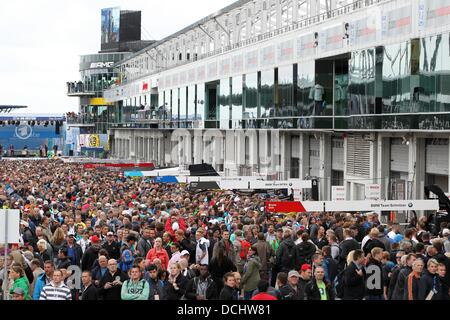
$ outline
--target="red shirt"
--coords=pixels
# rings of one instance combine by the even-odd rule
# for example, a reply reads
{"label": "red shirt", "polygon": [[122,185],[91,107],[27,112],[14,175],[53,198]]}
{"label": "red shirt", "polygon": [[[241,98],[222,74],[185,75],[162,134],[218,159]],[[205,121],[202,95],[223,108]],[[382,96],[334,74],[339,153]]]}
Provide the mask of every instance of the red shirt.
{"label": "red shirt", "polygon": [[263,293],[256,294],[255,296],[250,299],[252,300],[278,300],[277,298],[267,293],[263,292]]}

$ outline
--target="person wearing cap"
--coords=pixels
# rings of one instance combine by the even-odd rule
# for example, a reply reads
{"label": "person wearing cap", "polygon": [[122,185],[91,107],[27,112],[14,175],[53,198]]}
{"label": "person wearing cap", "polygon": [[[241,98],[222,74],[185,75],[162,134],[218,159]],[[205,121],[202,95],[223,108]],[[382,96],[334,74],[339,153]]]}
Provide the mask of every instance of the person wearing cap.
{"label": "person wearing cap", "polygon": [[334,300],[334,296],[331,283],[325,279],[325,271],[323,267],[320,266],[315,268],[314,275],[310,282],[306,285],[305,290],[305,300]]}
{"label": "person wearing cap", "polygon": [[280,288],[280,293],[282,297],[282,300],[305,300],[304,292],[298,287],[298,283],[299,279],[300,276],[298,272],[294,270],[290,270],[288,274],[288,280],[287,284]]}
{"label": "person wearing cap", "polygon": [[16,287],[13,291],[12,296],[12,300],[19,300],[21,301],[26,300],[25,297],[25,290],[20,287]]}
{"label": "person wearing cap", "polygon": [[312,275],[312,268],[310,264],[303,264],[300,269],[300,273],[298,283],[298,287],[301,292],[304,292],[307,284],[311,279]]}
{"label": "person wearing cap", "polygon": [[109,257],[116,260],[120,259],[120,246],[118,242],[114,240],[114,233],[110,231],[109,230],[106,237],[106,241],[103,243],[102,248],[106,250],[108,253]]}
{"label": "person wearing cap", "polygon": [[69,231],[66,238],[66,242],[63,244],[61,248],[66,250],[67,254],[67,256],[70,260],[71,265],[75,265],[80,266],[81,264],[81,259],[83,255],[83,251],[81,247],[75,240],[75,234],[73,231]]}
{"label": "person wearing cap", "polygon": [[94,264],[98,257],[98,253],[101,249],[100,240],[98,236],[94,235],[90,238],[91,245],[85,252],[82,257],[82,261],[81,265],[82,271],[87,270],[91,271]]}

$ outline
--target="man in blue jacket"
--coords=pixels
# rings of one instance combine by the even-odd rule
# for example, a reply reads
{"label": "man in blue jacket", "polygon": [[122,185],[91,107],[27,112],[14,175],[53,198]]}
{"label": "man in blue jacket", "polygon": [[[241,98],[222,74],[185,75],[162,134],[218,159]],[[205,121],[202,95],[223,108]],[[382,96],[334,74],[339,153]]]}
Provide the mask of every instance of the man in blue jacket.
{"label": "man in blue jacket", "polygon": [[38,276],[34,289],[33,294],[33,300],[39,300],[40,296],[40,294],[43,288],[52,281],[53,274],[54,270],[54,264],[51,260],[47,260],[44,264],[44,273]]}

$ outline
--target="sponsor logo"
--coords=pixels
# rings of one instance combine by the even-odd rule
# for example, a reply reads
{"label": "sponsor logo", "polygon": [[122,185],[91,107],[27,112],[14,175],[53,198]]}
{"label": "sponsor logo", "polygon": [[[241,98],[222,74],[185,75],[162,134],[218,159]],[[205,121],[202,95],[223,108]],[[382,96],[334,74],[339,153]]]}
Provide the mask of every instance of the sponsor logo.
{"label": "sponsor logo", "polygon": [[114,64],[114,62],[94,62],[90,64],[90,69],[95,69],[108,68],[112,68]]}
{"label": "sponsor logo", "polygon": [[17,127],[16,126],[15,132],[16,136],[20,139],[25,140],[32,136],[33,131],[30,125],[21,125]]}

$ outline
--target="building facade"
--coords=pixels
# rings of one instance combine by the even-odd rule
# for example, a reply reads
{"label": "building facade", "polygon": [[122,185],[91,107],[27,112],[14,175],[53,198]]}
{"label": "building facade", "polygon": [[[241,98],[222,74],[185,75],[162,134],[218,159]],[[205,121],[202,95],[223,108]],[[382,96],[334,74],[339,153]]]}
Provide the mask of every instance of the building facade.
{"label": "building facade", "polygon": [[[130,56],[116,65],[120,80],[104,93],[105,100],[131,115],[111,126],[112,152],[115,157],[154,162],[160,166],[186,165],[206,162],[228,175],[262,175],[275,179],[318,177],[321,200],[332,199],[332,186],[345,186],[347,200],[364,200],[371,185],[378,185],[382,199],[422,199],[425,184],[438,184],[445,192],[449,192],[450,84],[450,0],[371,0],[349,1],[325,0],[241,0]],[[137,110],[141,105],[148,106],[143,110]]]}

